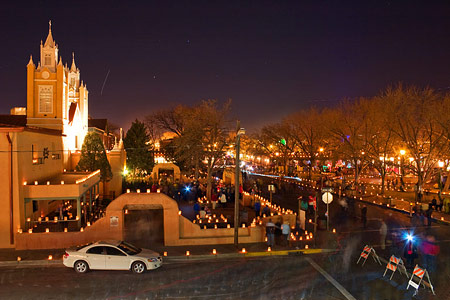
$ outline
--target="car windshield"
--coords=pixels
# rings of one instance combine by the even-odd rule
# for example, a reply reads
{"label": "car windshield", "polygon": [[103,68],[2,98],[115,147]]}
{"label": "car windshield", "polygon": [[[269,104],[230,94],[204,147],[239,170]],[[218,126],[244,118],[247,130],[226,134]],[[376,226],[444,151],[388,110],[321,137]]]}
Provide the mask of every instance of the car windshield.
{"label": "car windshield", "polygon": [[125,252],[129,255],[135,255],[141,252],[143,250],[141,249],[123,241],[118,245],[118,249],[119,248]]}

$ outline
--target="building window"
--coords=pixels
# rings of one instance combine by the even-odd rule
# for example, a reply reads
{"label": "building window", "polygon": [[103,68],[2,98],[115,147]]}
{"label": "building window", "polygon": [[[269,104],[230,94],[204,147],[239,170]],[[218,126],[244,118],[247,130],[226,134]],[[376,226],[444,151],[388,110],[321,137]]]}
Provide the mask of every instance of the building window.
{"label": "building window", "polygon": [[44,59],[44,65],[49,66],[51,65],[51,55],[49,54],[45,54]]}
{"label": "building window", "polygon": [[39,113],[52,113],[53,111],[53,86],[51,85],[39,85]]}

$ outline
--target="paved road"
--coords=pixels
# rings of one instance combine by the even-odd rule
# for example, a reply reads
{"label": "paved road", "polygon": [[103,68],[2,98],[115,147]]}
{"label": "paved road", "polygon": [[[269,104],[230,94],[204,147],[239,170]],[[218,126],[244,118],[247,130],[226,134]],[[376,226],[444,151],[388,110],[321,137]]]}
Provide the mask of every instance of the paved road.
{"label": "paved road", "polygon": [[265,257],[264,258],[224,260],[167,264],[158,270],[140,275],[119,271],[93,271],[83,275],[77,274],[71,269],[63,267],[51,267],[15,269],[11,268],[2,268],[0,278],[0,299],[149,299],[346,299],[339,290],[316,270],[305,257]]}
{"label": "paved road", "polygon": [[[380,249],[380,238],[379,231],[381,219],[389,220],[390,230],[397,229],[400,233],[413,232],[419,238],[428,234],[434,235],[439,243],[441,251],[437,258],[437,271],[431,275],[437,294],[436,299],[450,299],[450,254],[450,226],[435,224],[429,227],[412,228],[409,215],[357,201],[349,202],[349,208],[345,214],[336,199],[330,206],[331,228],[336,228],[338,232],[338,237],[343,248],[346,248],[348,260],[354,263],[357,259],[362,249],[365,244],[373,245],[379,255],[387,259],[393,254],[402,258],[403,247],[389,247],[385,250]],[[359,281],[356,285],[354,276],[343,276],[335,271],[332,267],[325,263],[324,268],[334,276],[339,278],[344,286],[353,294],[358,295],[357,299],[394,299],[410,299],[411,295],[402,293],[406,289],[405,279],[399,281],[397,285],[391,287],[379,279],[384,271],[385,265],[357,276]],[[298,196],[310,193],[307,189],[292,183],[288,183],[281,181],[275,181],[279,188],[273,198],[275,203],[294,210],[298,208]],[[360,218],[360,206],[365,204],[368,208],[367,217],[368,218],[367,227],[363,228]],[[318,201],[319,215],[323,215],[327,208],[322,201]],[[348,272],[359,274],[360,270],[351,265]],[[359,290],[358,286],[371,287],[371,292]],[[427,291],[418,295],[424,299],[431,295]],[[342,254],[337,259],[337,265],[343,265]],[[423,258],[421,254],[416,263],[423,265]],[[265,185],[274,180],[265,178]],[[312,226],[307,223],[307,229],[311,230]],[[389,291],[389,296],[382,296]],[[326,242],[321,245],[326,247]]]}
{"label": "paved road", "polygon": [[[407,291],[405,278],[396,273],[392,282],[382,277],[383,269],[369,260],[363,268],[352,260],[347,260],[343,253],[331,257],[326,255],[312,256],[243,258],[166,264],[160,269],[140,275],[136,275],[126,271],[94,271],[81,275],[68,268],[61,266],[51,266],[36,268],[2,268],[0,278],[0,299],[315,299],[368,299],[378,300],[391,299],[412,299],[412,290]],[[433,296],[423,289],[415,299],[447,299],[441,288],[437,296]]]}

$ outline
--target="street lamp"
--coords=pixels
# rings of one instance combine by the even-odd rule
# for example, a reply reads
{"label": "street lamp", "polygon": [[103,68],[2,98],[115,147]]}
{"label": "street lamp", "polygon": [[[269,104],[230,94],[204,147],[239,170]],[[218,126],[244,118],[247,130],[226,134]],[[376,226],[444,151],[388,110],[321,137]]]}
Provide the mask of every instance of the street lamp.
{"label": "street lamp", "polygon": [[442,161],[438,161],[439,172],[438,177],[438,184],[439,192],[441,193],[443,188],[442,184],[441,175],[442,168],[444,167],[444,162]]}
{"label": "street lamp", "polygon": [[404,166],[403,168],[404,163],[403,162],[404,156],[406,152],[404,149],[401,149],[400,152],[400,168],[399,168],[401,183],[401,190],[404,190],[405,185],[404,180]]}
{"label": "street lamp", "polygon": [[240,136],[245,134],[245,129],[244,129],[240,127],[240,123],[238,120],[237,124],[236,141],[236,151],[235,166],[235,196],[234,219],[234,243],[236,247],[238,244],[238,239],[239,217],[239,196],[240,174]]}

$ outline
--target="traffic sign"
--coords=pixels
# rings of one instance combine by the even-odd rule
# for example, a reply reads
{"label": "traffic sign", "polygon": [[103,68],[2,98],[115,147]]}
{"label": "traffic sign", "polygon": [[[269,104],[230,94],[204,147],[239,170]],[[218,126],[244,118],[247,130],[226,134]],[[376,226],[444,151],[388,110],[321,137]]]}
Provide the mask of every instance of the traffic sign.
{"label": "traffic sign", "polygon": [[334,191],[333,187],[323,187],[321,191],[324,192],[328,192],[332,193]]}
{"label": "traffic sign", "polygon": [[333,201],[333,197],[331,193],[329,192],[325,192],[322,196],[322,200],[325,204],[329,204]]}

